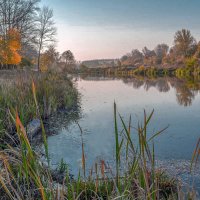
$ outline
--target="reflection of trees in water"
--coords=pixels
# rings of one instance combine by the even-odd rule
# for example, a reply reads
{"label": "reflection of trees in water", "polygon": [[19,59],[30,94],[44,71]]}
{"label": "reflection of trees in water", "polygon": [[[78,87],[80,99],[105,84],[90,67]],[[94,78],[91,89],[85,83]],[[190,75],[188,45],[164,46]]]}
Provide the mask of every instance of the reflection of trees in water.
{"label": "reflection of trees in water", "polygon": [[177,94],[176,92],[176,94],[177,100],[180,105],[186,106],[190,106],[195,97],[195,92],[191,90],[190,90],[185,86],[177,88],[176,89]]}
{"label": "reflection of trees in water", "polygon": [[164,79],[158,79],[156,86],[157,89],[161,92],[168,92],[170,90],[170,86],[167,80],[163,78]]}
{"label": "reflection of trees in water", "polygon": [[193,99],[194,101],[196,94],[197,96],[199,89],[200,91],[200,82],[198,81],[194,81],[175,78],[171,78],[171,85],[176,91],[177,102],[181,105],[185,106],[189,106],[192,105]]}
{"label": "reflection of trees in water", "polygon": [[131,86],[132,86],[133,78],[123,78],[122,80],[124,84]]}
{"label": "reflection of trees in water", "polygon": [[[168,79],[163,78],[155,79],[152,80],[148,79],[140,80],[142,79],[132,78],[134,79],[130,79],[132,80],[132,84],[135,89],[137,89],[141,87],[142,86],[144,86],[144,88],[147,92],[151,87],[153,87],[157,88],[160,92],[168,92],[170,90],[170,86],[167,80]],[[128,81],[124,81],[124,78],[123,81],[125,83]],[[130,86],[130,83],[129,84]]]}
{"label": "reflection of trees in water", "polygon": [[143,78],[142,80],[137,78],[127,79],[123,78],[123,82],[126,84],[131,85],[130,82],[132,82],[133,88],[137,89],[143,86],[146,91],[153,87],[157,89],[160,92],[167,92],[169,91],[171,87],[175,89],[176,93],[177,101],[180,105],[186,106],[190,106],[192,103],[195,97],[200,89],[200,83],[198,82],[193,82],[182,79],[179,79],[175,77],[162,77],[164,78],[151,79],[147,78]]}
{"label": "reflection of trees in water", "polygon": [[75,109],[69,112],[64,111],[66,110],[62,110],[58,112],[57,112],[53,115],[48,118],[45,123],[45,127],[47,132],[51,135],[53,134],[57,134],[60,130],[64,129],[68,129],[69,126],[77,121],[82,117],[81,114],[81,110],[78,108],[73,108]]}
{"label": "reflection of trees in water", "polygon": [[131,85],[132,83],[133,87],[133,88],[137,89],[143,86],[145,87],[143,88],[147,91],[152,87],[156,88],[161,92],[168,92],[170,90],[170,86],[167,80],[167,79],[162,78],[150,80],[151,79],[145,79],[143,80],[135,78],[131,78],[133,79],[123,79],[123,82],[126,84]]}
{"label": "reflection of trees in water", "polygon": [[137,89],[144,85],[144,81],[143,81],[139,79],[134,79],[133,84],[132,82],[133,88]]}
{"label": "reflection of trees in water", "polygon": [[144,83],[144,88],[147,92],[151,87],[156,87],[156,81],[154,80],[148,79],[150,80],[147,79]]}
{"label": "reflection of trees in water", "polygon": [[96,77],[88,77],[85,79],[90,80],[99,80],[104,81],[109,80],[120,79],[124,82],[123,83],[133,87],[133,88],[137,89],[143,86],[146,91],[148,91],[151,87],[155,88],[160,92],[167,92],[171,89],[169,88],[174,88],[176,92],[177,101],[180,105],[185,106],[190,106],[195,98],[195,96],[199,93],[200,89],[200,81],[194,80],[194,78],[186,79],[180,79],[176,77],[161,77],[152,79],[147,77],[100,77],[102,78]]}
{"label": "reflection of trees in water", "polygon": [[89,81],[100,81],[115,80],[116,78],[117,77],[112,77],[99,74],[93,75],[89,74],[85,73],[87,74],[83,74],[76,76],[84,80]]}
{"label": "reflection of trees in water", "polygon": [[198,93],[200,90],[200,82],[196,81],[192,80],[194,81],[189,80],[179,79],[175,77],[167,77],[163,78],[151,79],[146,78],[142,79],[143,80],[136,78],[129,79],[127,80],[123,79],[123,81],[126,85],[128,81],[130,86],[130,79],[134,88],[137,89],[143,86],[146,91],[147,91],[152,87],[156,88],[160,92],[167,92],[169,91],[171,87],[175,89],[176,93],[177,101],[180,105],[185,106],[190,106]]}
{"label": "reflection of trees in water", "polygon": [[133,77],[134,78],[123,78],[122,80],[124,84],[131,86],[133,86],[133,88],[138,89],[142,86],[144,85],[144,80],[138,79],[137,79]]}

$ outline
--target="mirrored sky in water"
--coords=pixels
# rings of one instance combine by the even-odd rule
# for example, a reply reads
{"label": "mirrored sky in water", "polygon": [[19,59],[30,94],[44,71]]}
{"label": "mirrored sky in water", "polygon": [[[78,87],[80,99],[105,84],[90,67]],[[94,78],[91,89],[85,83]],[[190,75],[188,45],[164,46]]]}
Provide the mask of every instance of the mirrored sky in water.
{"label": "mirrored sky in water", "polygon": [[58,50],[62,52],[67,49],[72,50],[78,60],[101,58],[117,58],[130,51],[134,48],[142,49],[145,45],[152,49],[159,43],[164,42],[171,46],[173,45],[173,38],[174,34],[178,29],[185,28],[190,29],[198,41],[200,38],[200,33],[199,22],[200,14],[199,10],[200,4],[200,0],[170,0],[166,1],[156,0],[104,0],[99,1],[93,0],[42,0],[42,4],[48,5],[54,9],[55,18],[58,29]]}
{"label": "mirrored sky in water", "polygon": [[[83,117],[78,121],[84,132],[83,135],[88,166],[91,167],[95,161],[99,158],[105,159],[107,161],[112,161],[115,147],[114,130],[113,104],[115,99],[118,110],[128,124],[130,113],[132,116],[132,126],[137,127],[138,121],[142,122],[144,109],[149,113],[155,108],[153,119],[148,130],[149,137],[154,133],[164,128],[169,125],[169,128],[161,135],[157,138],[155,144],[156,158],[163,160],[190,160],[197,141],[199,137],[200,127],[199,123],[200,117],[200,109],[199,105],[200,99],[200,95],[198,91],[194,91],[188,92],[188,88],[184,86],[184,82],[176,79],[164,79],[149,81],[140,81],[136,79],[110,80],[97,80],[93,77],[86,77],[83,79],[78,79],[77,86],[82,96],[81,100]],[[77,124],[73,123],[69,126],[65,127],[65,120],[61,119],[62,123],[57,125],[57,134],[48,138],[49,149],[50,155],[54,164],[58,163],[63,158],[70,166],[74,173],[76,173],[81,160],[81,142],[80,131]],[[137,134],[133,128],[132,136],[137,140]]]}

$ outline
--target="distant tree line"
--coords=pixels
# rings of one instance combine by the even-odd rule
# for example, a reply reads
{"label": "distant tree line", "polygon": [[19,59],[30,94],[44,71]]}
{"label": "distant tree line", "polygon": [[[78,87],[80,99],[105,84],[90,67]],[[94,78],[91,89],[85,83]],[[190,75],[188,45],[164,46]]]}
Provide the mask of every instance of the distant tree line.
{"label": "distant tree line", "polygon": [[167,44],[159,44],[152,50],[151,50],[146,47],[143,48],[141,53],[139,50],[135,49],[133,50],[129,53],[123,56],[120,60],[120,65],[123,66],[134,66],[138,67],[143,65],[144,66],[151,66],[170,67],[168,66],[174,67],[195,65],[199,65],[200,57],[200,41],[198,44],[196,40],[193,36],[192,36],[190,31],[185,29],[183,29],[176,32],[174,38],[174,44],[175,45],[170,48]]}

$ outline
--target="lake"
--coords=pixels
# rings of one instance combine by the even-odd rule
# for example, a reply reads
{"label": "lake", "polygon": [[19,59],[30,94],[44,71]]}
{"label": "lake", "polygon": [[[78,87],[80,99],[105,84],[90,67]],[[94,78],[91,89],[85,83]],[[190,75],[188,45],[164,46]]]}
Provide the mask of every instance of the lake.
{"label": "lake", "polygon": [[[74,81],[81,95],[81,116],[78,122],[83,131],[83,138],[85,150],[87,167],[89,169],[98,160],[103,159],[111,163],[113,162],[113,156],[115,152],[114,125],[114,101],[116,102],[118,111],[124,118],[127,123],[130,115],[132,116],[132,126],[136,128],[138,123],[143,121],[144,108],[148,114],[154,109],[155,111],[152,120],[148,129],[148,135],[150,136],[157,131],[169,126],[167,130],[160,135],[155,141],[155,147],[156,157],[158,161],[158,165],[172,171],[179,175],[182,175],[187,180],[191,157],[200,134],[200,94],[199,92],[200,84],[190,80],[183,80],[175,78],[160,78],[156,79],[140,78],[120,78],[84,76],[86,77],[75,77]],[[61,116],[58,123],[55,125],[56,134],[48,138],[49,150],[52,162],[52,164],[58,164],[62,158],[68,163],[72,173],[77,174],[81,164],[81,132],[76,122],[68,123],[68,121]],[[137,140],[136,133],[132,128],[133,136]],[[58,120],[57,117],[52,119],[53,121]],[[195,178],[199,178],[198,172]]]}

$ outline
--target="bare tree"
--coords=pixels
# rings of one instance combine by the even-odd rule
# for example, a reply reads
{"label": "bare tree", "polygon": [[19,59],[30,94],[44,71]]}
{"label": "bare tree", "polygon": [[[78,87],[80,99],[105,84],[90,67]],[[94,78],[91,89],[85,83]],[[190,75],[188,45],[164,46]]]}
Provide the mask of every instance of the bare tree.
{"label": "bare tree", "polygon": [[44,47],[49,46],[50,44],[55,42],[55,38],[56,32],[55,24],[53,20],[53,10],[45,6],[39,11],[36,21],[36,27],[35,31],[36,37],[36,42],[38,50],[38,71],[40,71],[40,63],[41,51],[42,51]]}
{"label": "bare tree", "polygon": [[143,53],[145,58],[147,58],[147,59],[152,57],[156,55],[155,51],[154,50],[150,50],[146,47],[145,46],[142,50]]}

